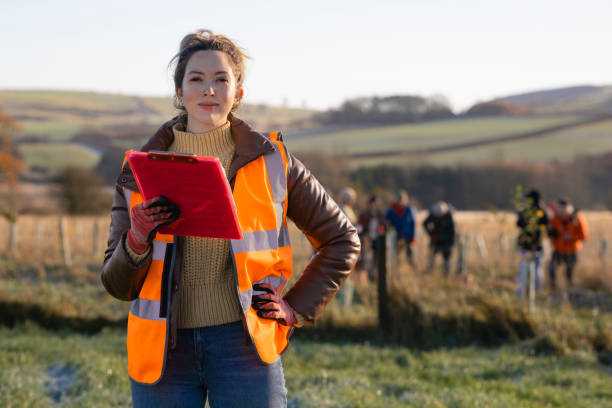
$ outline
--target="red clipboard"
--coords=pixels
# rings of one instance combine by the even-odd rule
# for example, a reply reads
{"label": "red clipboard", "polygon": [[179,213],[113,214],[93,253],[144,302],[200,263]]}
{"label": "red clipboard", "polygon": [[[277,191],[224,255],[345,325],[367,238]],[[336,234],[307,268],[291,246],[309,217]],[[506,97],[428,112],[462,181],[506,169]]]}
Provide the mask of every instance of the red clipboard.
{"label": "red clipboard", "polygon": [[180,218],[173,223],[160,228],[159,232],[165,234],[230,239],[243,239],[230,186],[218,158],[166,152],[143,152],[131,151],[127,158],[141,192],[145,200],[158,196],[165,196],[180,208]]}

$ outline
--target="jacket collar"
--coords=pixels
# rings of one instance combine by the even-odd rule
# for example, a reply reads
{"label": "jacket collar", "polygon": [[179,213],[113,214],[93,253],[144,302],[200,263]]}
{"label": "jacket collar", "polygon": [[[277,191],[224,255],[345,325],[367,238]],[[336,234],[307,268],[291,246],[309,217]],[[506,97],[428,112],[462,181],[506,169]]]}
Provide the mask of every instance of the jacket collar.
{"label": "jacket collar", "polygon": [[[230,130],[236,147],[228,173],[228,179],[233,188],[235,176],[238,170],[247,164],[263,155],[276,149],[276,145],[270,141],[268,137],[260,133],[255,131],[245,122],[231,114],[227,117],[230,122]],[[139,150],[144,152],[155,150],[166,151],[170,147],[174,140],[174,134],[172,128],[176,123],[185,123],[186,116],[182,115],[176,117],[162,125],[156,132]],[[117,180],[117,184],[132,190],[138,191],[138,187],[128,162],[126,162]]]}

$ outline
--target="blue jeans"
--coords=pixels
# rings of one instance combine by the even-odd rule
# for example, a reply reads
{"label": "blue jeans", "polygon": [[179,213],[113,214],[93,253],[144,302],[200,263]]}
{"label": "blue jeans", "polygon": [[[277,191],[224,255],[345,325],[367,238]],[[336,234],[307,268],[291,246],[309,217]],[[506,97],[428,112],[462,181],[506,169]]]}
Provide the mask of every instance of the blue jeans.
{"label": "blue jeans", "polygon": [[177,347],[169,352],[163,377],[156,385],[151,386],[138,384],[132,381],[132,397],[134,407],[204,407],[207,398],[211,408],[224,407],[286,407],[286,392],[283,372],[280,357],[275,363],[268,365],[261,362],[257,356],[253,345],[247,342],[243,322],[232,323],[208,327],[178,330]]}
{"label": "blue jeans", "polygon": [[518,282],[517,295],[519,296],[529,287],[528,276],[532,256],[533,258],[535,273],[535,291],[539,290],[541,286],[541,282],[543,278],[543,274],[541,265],[542,253],[541,251],[535,251],[531,253],[522,249],[520,253]]}

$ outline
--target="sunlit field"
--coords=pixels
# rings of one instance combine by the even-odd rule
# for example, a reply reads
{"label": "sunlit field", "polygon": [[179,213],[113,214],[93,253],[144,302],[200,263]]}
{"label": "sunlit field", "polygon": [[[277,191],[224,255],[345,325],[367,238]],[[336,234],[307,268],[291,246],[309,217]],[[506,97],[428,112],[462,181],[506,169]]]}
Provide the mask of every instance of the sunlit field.
{"label": "sunlit field", "polygon": [[[527,301],[516,296],[515,216],[509,213],[461,212],[456,214],[458,230],[467,247],[468,270],[461,275],[456,274],[457,252],[453,257],[453,274],[446,278],[438,267],[432,274],[423,273],[427,251],[427,240],[421,232],[416,247],[417,269],[410,268],[401,254],[397,259],[391,250],[387,267],[392,328],[384,334],[377,326],[377,288],[362,269],[356,272],[315,326],[297,330],[289,350],[283,357],[290,407],[612,407],[612,295],[609,252],[602,252],[602,243],[611,238],[612,212],[585,212],[591,233],[579,260],[575,287],[566,287],[561,277],[560,291],[539,290],[533,314],[528,312]],[[56,216],[23,216],[18,220],[16,245],[11,250],[6,233],[0,241],[0,323],[0,406],[15,407],[50,406],[114,407],[131,405],[125,348],[125,320],[129,305],[107,295],[98,279],[109,221],[108,217],[65,217],[62,236],[60,232],[61,219]],[[291,230],[296,276],[313,253],[307,241],[293,226]],[[8,230],[8,224],[1,222],[0,229]]]}

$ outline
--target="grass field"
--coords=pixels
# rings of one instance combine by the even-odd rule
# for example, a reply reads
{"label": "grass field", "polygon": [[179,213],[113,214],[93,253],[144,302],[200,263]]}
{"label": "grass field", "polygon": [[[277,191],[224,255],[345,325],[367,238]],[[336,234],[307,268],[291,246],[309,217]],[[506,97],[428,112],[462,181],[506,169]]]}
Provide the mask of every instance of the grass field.
{"label": "grass field", "polygon": [[293,138],[289,135],[287,139],[288,146],[295,151],[311,149],[315,146],[329,152],[354,153],[393,150],[401,151],[441,146],[451,144],[505,136],[511,134],[537,130],[574,121],[578,118],[571,116],[537,116],[535,117],[506,117],[455,119],[413,124],[374,127],[350,130]]}
{"label": "grass field", "polygon": [[28,168],[37,167],[42,167],[47,168],[53,171],[58,171],[68,166],[72,166],[86,168],[91,168],[95,167],[100,159],[100,154],[88,148],[74,144],[52,143],[23,143],[19,145],[19,149],[23,157]]}
{"label": "grass field", "polygon": [[578,156],[596,154],[612,151],[612,120],[600,123],[587,125],[576,128],[559,131],[537,138],[471,148],[454,151],[424,155],[413,159],[413,163],[427,162],[439,165],[461,163],[479,163],[507,161],[540,162],[549,162],[553,160],[563,161],[569,161]]}
{"label": "grass field", "polygon": [[[609,369],[598,365],[591,354],[579,354],[564,357],[550,356],[531,356],[520,351],[519,347],[505,347],[494,349],[463,348],[450,350],[422,351],[369,345],[366,338],[362,343],[320,342],[300,340],[299,332],[283,359],[288,395],[288,406],[292,408],[363,407],[606,407],[612,406],[612,374]],[[8,408],[50,406],[91,407],[130,407],[130,394],[125,353],[125,330],[107,330],[92,336],[63,332],[48,332],[32,326],[21,326],[13,329],[0,329],[0,405]]]}
{"label": "grass field", "polygon": [[[405,151],[444,146],[472,141],[494,139],[518,133],[538,130],[575,121],[578,117],[540,116],[542,117],[514,118],[461,119],[408,125],[377,127],[329,133],[313,136],[287,137],[288,148],[294,151],[318,149],[342,155],[358,153],[373,153],[383,151]],[[417,154],[382,157],[364,157],[348,159],[351,167],[386,164],[405,165],[431,164],[435,165],[472,164],[507,161],[524,162],[533,162],[568,161],[580,155],[600,154],[612,150],[612,120],[569,129],[556,131],[539,137],[514,141],[509,141],[434,153],[421,152]]]}

